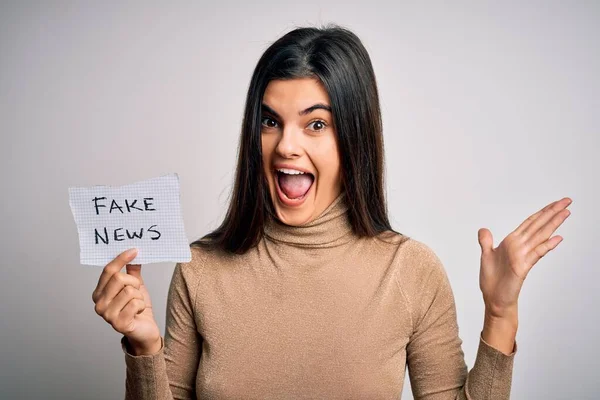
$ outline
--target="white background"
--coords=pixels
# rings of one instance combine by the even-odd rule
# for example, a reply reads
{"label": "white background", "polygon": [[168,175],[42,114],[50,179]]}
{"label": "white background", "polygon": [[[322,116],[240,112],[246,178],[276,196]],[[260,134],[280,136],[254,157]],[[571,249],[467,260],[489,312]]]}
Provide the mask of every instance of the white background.
{"label": "white background", "polygon": [[[0,4],[0,172],[2,180],[0,216],[2,260],[0,282],[0,398],[118,399],[124,396],[125,365],[118,334],[94,312],[91,296],[102,268],[79,265],[77,232],[68,204],[68,186],[120,185],[172,172],[180,174],[186,232],[190,242],[217,226],[223,216],[231,187],[245,95],[254,65],[269,44],[294,27],[332,22],[348,27],[362,39],[372,58],[379,86],[383,113],[389,210],[394,228],[431,246],[445,264],[454,290],[466,363],[472,367],[482,326],[483,303],[478,283],[480,253],[476,230],[485,226],[493,232],[495,246],[528,216],[556,198],[572,197],[571,216],[558,231],[565,240],[535,266],[525,283],[520,299],[519,351],[515,358],[512,399],[591,399],[600,397],[600,317],[598,227],[599,181],[600,5],[596,2],[455,2],[451,3],[372,1],[354,5],[336,1],[264,2],[149,3],[145,2],[14,2]],[[167,292],[173,263],[147,265],[143,270],[163,333]],[[403,398],[412,398],[407,375]]]}

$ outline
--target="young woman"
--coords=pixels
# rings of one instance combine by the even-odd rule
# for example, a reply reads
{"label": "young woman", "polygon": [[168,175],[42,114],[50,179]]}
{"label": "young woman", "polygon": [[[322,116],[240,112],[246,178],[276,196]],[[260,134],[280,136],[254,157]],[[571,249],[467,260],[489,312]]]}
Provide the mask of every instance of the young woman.
{"label": "young woman", "polygon": [[[325,28],[299,28],[284,35],[265,51],[254,70],[247,96],[234,188],[226,217],[218,229],[192,244],[192,262],[176,264],[168,295],[165,337],[161,337],[139,266],[127,264],[136,256],[135,250],[122,253],[104,268],[93,296],[96,312],[121,333],[127,368],[126,387],[127,399],[213,398],[218,399],[336,399],[398,399],[401,394],[407,365],[415,399],[509,399],[517,328],[517,299],[524,280],[533,265],[563,239],[559,236],[550,237],[568,216],[569,197],[554,202],[532,215],[494,249],[490,230],[480,229],[481,262],[480,285],[486,307],[475,365],[468,371],[459,339],[454,296],[441,261],[427,245],[393,230],[388,220],[384,193],[382,128],[376,82],[370,59],[359,38],[344,28],[332,26]],[[126,265],[127,274],[119,272]]]}

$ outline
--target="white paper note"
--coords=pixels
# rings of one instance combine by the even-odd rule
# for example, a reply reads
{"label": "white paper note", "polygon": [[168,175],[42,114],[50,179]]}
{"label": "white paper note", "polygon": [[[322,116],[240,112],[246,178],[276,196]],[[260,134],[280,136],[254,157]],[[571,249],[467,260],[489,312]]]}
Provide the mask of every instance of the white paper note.
{"label": "white paper note", "polygon": [[69,203],[78,229],[80,248],[80,264],[104,266],[124,250],[134,247],[138,249],[138,254],[131,264],[144,264],[160,262],[191,262],[190,247],[185,233],[180,203],[179,177],[174,173],[122,186],[69,187]]}

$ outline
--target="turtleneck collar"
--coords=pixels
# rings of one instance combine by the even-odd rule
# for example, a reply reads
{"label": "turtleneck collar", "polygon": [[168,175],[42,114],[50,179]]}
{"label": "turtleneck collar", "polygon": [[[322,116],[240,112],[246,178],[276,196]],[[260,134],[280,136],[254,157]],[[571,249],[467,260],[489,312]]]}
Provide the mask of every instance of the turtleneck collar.
{"label": "turtleneck collar", "polygon": [[299,247],[320,248],[334,247],[348,242],[352,237],[352,227],[348,218],[348,208],[345,199],[345,194],[342,192],[317,218],[305,224],[297,226],[288,225],[283,223],[276,218],[270,218],[265,222],[264,233],[267,239]]}

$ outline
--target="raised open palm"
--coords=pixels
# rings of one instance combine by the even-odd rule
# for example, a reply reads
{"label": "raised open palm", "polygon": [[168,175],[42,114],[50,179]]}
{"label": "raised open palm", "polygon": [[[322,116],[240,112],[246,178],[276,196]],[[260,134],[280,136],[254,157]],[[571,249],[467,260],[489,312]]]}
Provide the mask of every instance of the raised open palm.
{"label": "raised open palm", "polygon": [[483,294],[486,310],[494,317],[502,318],[515,311],[517,307],[518,297],[524,281],[532,267],[544,256],[561,242],[563,238],[559,235],[550,237],[571,213],[565,208],[573,202],[570,198],[566,197],[549,204],[528,218],[504,239],[497,247],[493,249],[493,238],[491,232],[485,228],[478,230],[478,237],[481,248],[480,288]]}

